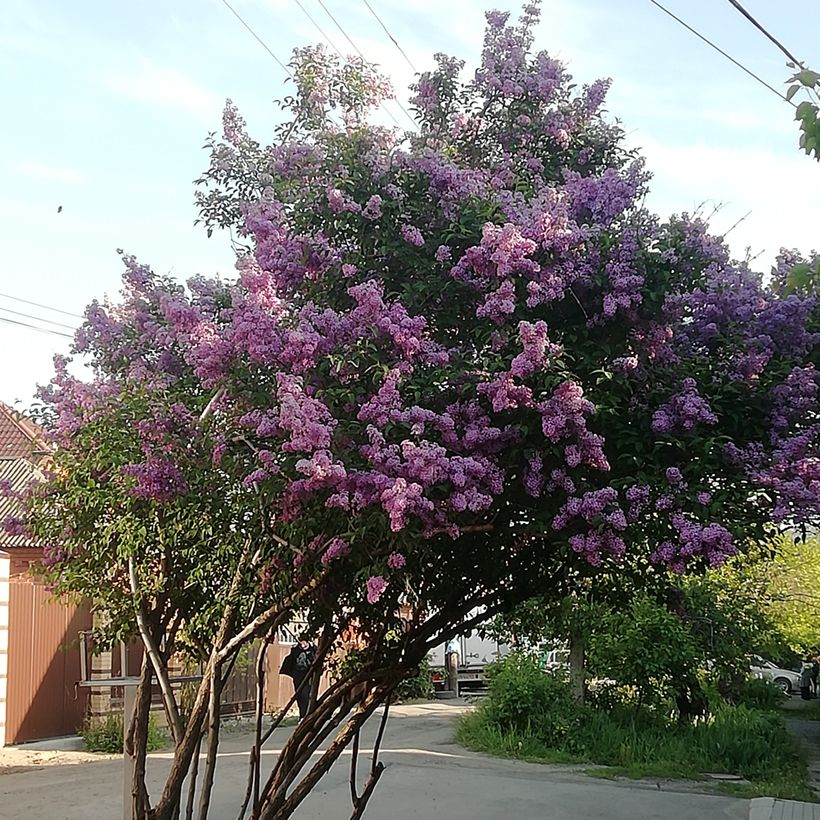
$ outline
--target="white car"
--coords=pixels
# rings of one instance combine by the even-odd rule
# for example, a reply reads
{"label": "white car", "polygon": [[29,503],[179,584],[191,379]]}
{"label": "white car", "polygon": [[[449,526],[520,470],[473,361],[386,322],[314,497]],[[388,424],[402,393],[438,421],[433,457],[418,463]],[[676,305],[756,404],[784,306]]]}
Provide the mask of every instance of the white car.
{"label": "white car", "polygon": [[750,670],[753,676],[771,681],[781,689],[785,694],[789,694],[793,692],[799,692],[800,688],[800,673],[793,670],[781,668],[772,662],[759,656],[753,656],[751,660]]}

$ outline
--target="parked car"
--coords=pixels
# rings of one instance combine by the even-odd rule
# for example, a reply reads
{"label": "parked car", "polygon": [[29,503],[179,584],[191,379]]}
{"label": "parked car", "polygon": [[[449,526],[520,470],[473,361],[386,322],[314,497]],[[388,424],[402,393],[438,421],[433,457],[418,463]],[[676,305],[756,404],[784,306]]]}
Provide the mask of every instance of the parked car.
{"label": "parked car", "polygon": [[800,691],[800,673],[796,671],[779,667],[771,661],[765,659],[759,656],[752,656],[750,670],[753,676],[771,681],[780,688],[784,693],[789,694]]}

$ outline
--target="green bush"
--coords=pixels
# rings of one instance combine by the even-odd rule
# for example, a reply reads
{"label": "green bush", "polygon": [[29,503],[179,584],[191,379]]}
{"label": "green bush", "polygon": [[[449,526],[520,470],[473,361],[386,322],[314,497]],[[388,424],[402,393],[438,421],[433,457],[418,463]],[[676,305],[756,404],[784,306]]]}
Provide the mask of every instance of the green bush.
{"label": "green bush", "polygon": [[773,710],[782,704],[786,696],[780,688],[770,681],[758,678],[752,678],[743,682],[736,697],[736,702],[751,708],[766,710]]}
{"label": "green bush", "polygon": [[[673,708],[639,706],[635,692],[623,687],[602,687],[584,708],[573,705],[566,681],[540,671],[536,661],[523,655],[514,655],[492,666],[489,695],[484,702],[458,725],[457,740],[470,748],[503,756],[548,761],[581,761],[616,767],[638,775],[696,777],[706,771],[734,773],[777,790],[777,783],[785,784],[781,792],[787,795],[805,795],[805,768],[780,713],[745,706],[717,705],[712,716],[683,724],[676,720]],[[757,685],[749,687],[750,695],[762,702],[770,696]]]}
{"label": "green bush", "polygon": [[[121,714],[110,714],[103,718],[87,718],[79,731],[87,751],[112,754],[123,753],[123,720]],[[147,750],[150,752],[159,750],[167,744],[167,738],[165,732],[157,726],[154,716],[150,714],[148,723],[147,740]]]}
{"label": "green bush", "polygon": [[407,678],[400,683],[395,692],[395,699],[403,701],[429,698],[432,694],[433,690],[432,678],[428,659],[425,657],[419,665],[418,673],[414,677]]}
{"label": "green bush", "polygon": [[533,735],[549,746],[557,746],[565,742],[578,723],[579,713],[573,703],[566,678],[560,674],[543,672],[536,658],[523,653],[514,653],[500,661],[489,666],[488,673],[491,694],[482,707],[489,722],[503,732],[512,732],[522,735]]}

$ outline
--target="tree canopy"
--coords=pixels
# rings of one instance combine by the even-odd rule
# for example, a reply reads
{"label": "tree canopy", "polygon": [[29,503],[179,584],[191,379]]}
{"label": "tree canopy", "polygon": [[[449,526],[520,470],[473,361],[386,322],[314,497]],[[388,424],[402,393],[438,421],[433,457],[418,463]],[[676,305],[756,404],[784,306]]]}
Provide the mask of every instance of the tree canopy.
{"label": "tree canopy", "polygon": [[[60,363],[53,383],[41,393],[56,446],[50,480],[31,495],[25,525],[46,544],[51,582],[61,592],[89,595],[112,614],[112,630],[138,630],[146,642],[171,631],[178,643],[210,663],[198,702],[203,711],[231,654],[300,608],[330,642],[344,619],[357,618],[374,646],[369,676],[384,683],[360,709],[362,721],[435,642],[478,605],[487,617],[545,589],[559,596],[570,583],[602,573],[682,573],[720,564],[776,523],[815,522],[820,510],[817,408],[818,309],[813,291],[789,278],[794,265],[816,261],[785,252],[768,281],[737,261],[702,222],[683,216],[663,223],[642,206],[650,176],[603,110],[608,80],[578,88],[561,62],[532,47],[538,6],[527,5],[516,25],[502,12],[490,12],[479,69],[463,80],[461,60],[437,54],[437,67],[418,76],[412,93],[419,131],[405,135],[368,124],[367,113],[390,89],[373,69],[359,62],[339,62],[320,47],[296,50],[294,95],[283,102],[286,118],[270,146],[253,140],[232,103],[225,109],[223,137],[209,139],[210,163],[197,189],[200,217],[208,231],[230,227],[240,248],[235,280],[191,279],[185,287],[127,256],[122,299],[89,306],[74,348],[92,364],[93,380],[79,381]],[[288,754],[253,816],[284,817],[298,805]],[[177,726],[177,761],[185,774],[205,713],[195,709],[189,727]],[[418,620],[400,641],[385,641],[400,603],[413,604]],[[295,733],[294,745],[336,720],[318,701],[316,722]],[[174,780],[156,816],[167,817],[180,791]]]}

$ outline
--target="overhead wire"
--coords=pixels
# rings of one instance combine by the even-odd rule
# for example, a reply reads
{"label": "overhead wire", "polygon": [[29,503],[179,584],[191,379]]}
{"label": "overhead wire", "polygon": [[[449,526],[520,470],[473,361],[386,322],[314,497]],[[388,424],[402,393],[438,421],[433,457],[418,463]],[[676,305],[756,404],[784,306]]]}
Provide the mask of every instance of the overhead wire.
{"label": "overhead wire", "polygon": [[244,19],[233,7],[227,0],[222,0],[223,3],[232,13],[246,29],[260,44],[275,61],[285,72],[292,80],[293,74],[289,69],[276,55],[265,42]]}
{"label": "overhead wire", "polygon": [[[344,55],[302,3],[301,0],[295,0],[296,3],[324,39],[343,60]],[[384,106],[383,103],[379,103],[382,109],[393,121],[398,128],[401,128],[400,124],[391,111]],[[344,31],[341,32],[347,37]],[[350,40],[349,36],[347,39]],[[362,54],[363,59],[365,59]]]}
{"label": "overhead wire", "polygon": [[[331,11],[323,0],[318,0],[320,5],[352,47],[365,62],[369,62],[361,50],[351,38]],[[412,124],[414,128],[418,127],[415,120],[398,98],[394,98],[395,102]],[[390,112],[385,108],[383,108],[398,126],[399,124]]]}
{"label": "overhead wire", "polygon": [[759,22],[748,12],[738,0],[728,0],[729,3],[738,11],[775,45],[797,66],[804,68],[803,63],[797,58]]}
{"label": "overhead wire", "polygon": [[81,319],[85,318],[82,315],[70,312],[44,304],[8,294],[4,293],[0,293],[0,297],[48,310],[75,318]]}
{"label": "overhead wire", "polygon": [[387,28],[381,18],[367,0],[363,0],[364,3],[374,17],[378,22],[387,35],[402,55],[415,74],[419,73],[418,71],[410,59],[397,40]]}
{"label": "overhead wire", "polygon": [[48,319],[44,317],[33,315],[26,313],[17,311],[0,306],[0,311],[18,316],[53,325],[71,330],[75,330],[74,326]]}
{"label": "overhead wire", "polygon": [[672,12],[656,0],[650,0],[648,1],[673,19],[712,48],[782,100],[793,106],[795,105],[783,94],[751,70],[737,60],[709,39]]}
{"label": "overhead wire", "polygon": [[71,334],[64,333],[60,331],[40,327],[27,323],[0,316],[0,322],[2,322],[13,325],[23,327],[44,333],[71,339],[75,338]]}
{"label": "overhead wire", "polygon": [[332,48],[336,51],[339,56],[343,56],[341,51],[324,31],[317,21],[315,19],[309,12],[300,0],[295,0],[296,3],[320,34]]}

